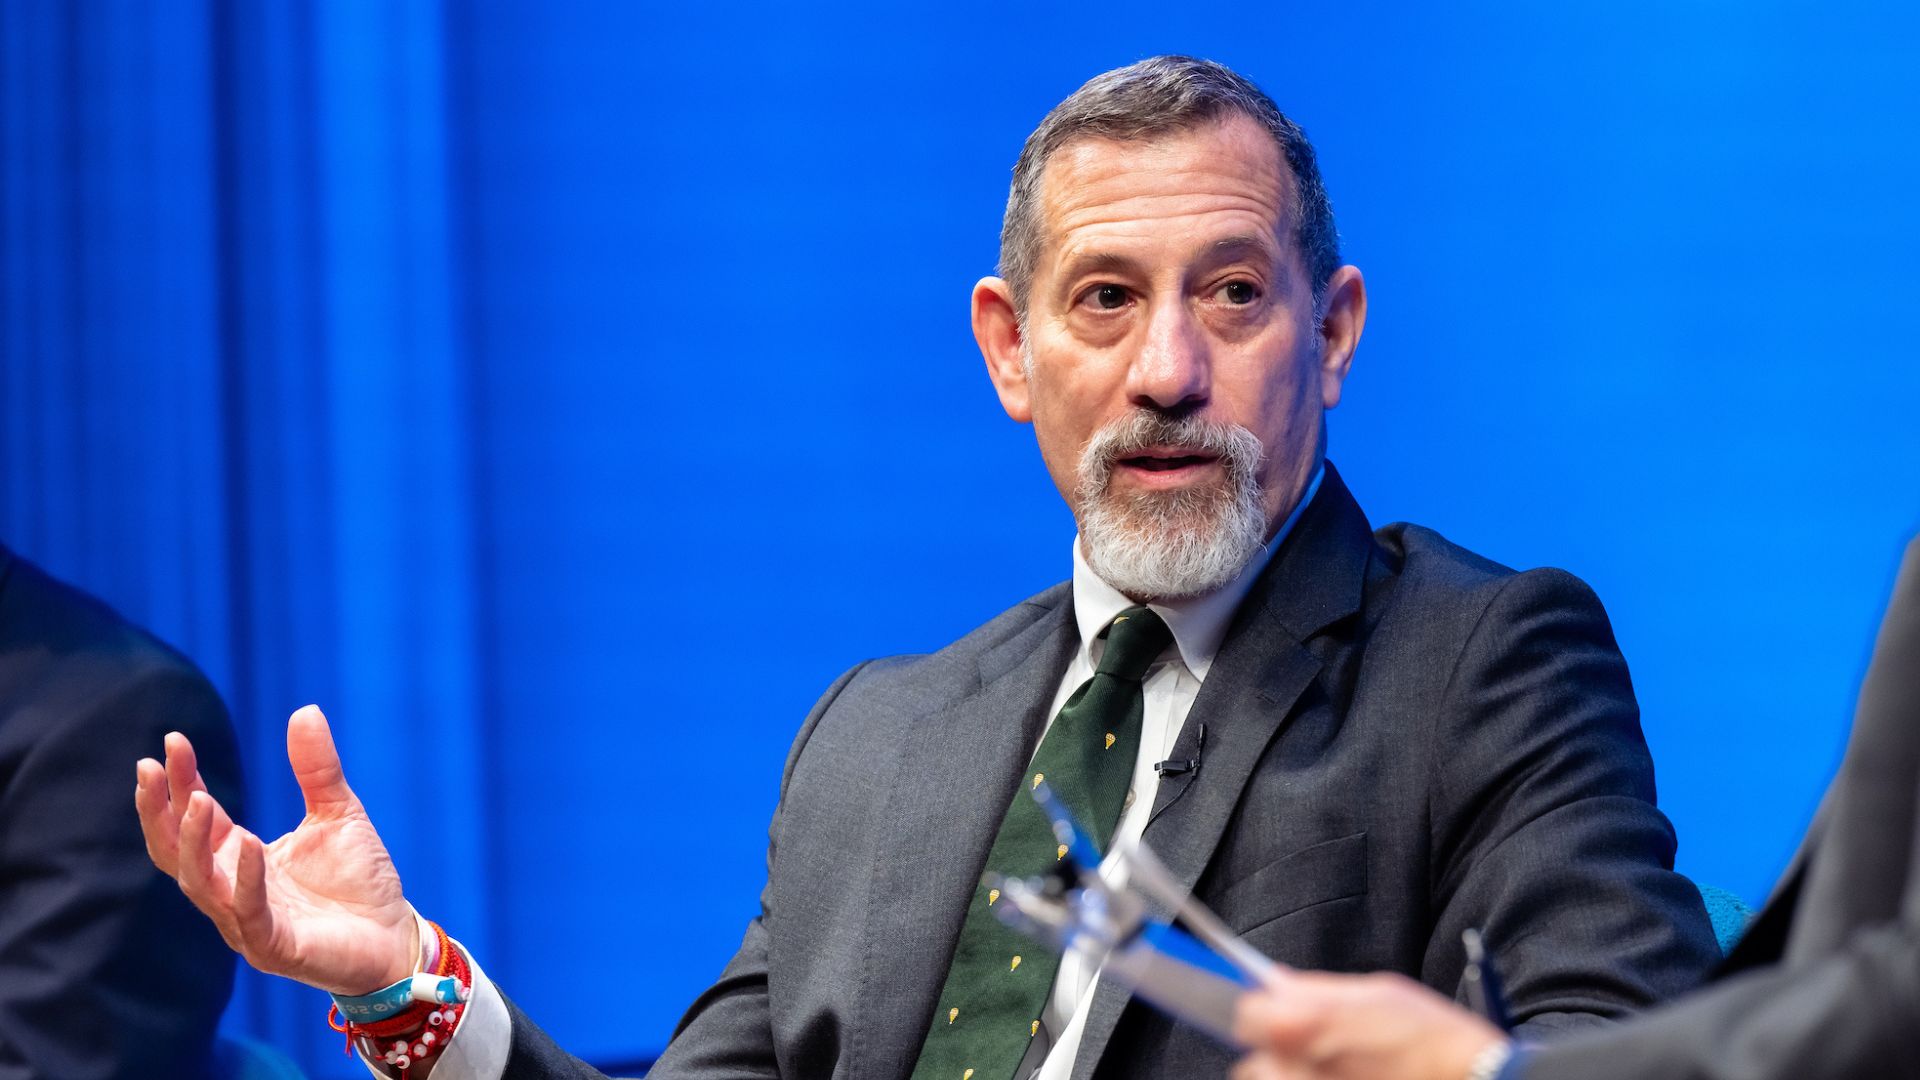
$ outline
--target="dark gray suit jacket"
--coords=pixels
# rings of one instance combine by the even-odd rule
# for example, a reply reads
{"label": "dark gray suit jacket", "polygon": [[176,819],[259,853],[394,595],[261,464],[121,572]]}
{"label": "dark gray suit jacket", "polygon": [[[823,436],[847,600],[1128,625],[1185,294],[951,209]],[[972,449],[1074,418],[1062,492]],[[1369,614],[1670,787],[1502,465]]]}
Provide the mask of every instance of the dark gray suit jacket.
{"label": "dark gray suit jacket", "polygon": [[236,959],[212,925],[150,861],[128,798],[136,759],[161,754],[164,733],[180,729],[192,739],[208,786],[225,807],[241,812],[237,745],[224,708],[212,687],[192,664],[94,599],[54,580],[0,546],[0,1080],[201,1079],[209,1075],[207,1056],[233,980]]}
{"label": "dark gray suit jacket", "polygon": [[1813,1080],[1920,1076],[1920,540],[1909,546],[1862,691],[1852,734],[1842,766],[1792,867],[1723,968],[1714,986],[1632,1024],[1543,1049],[1522,1072],[1526,1080]]}
{"label": "dark gray suit jacket", "polygon": [[[1599,603],[1582,583],[1558,570],[1514,574],[1417,527],[1394,525],[1375,534],[1331,465],[1320,490],[1238,612],[1172,753],[1203,760],[1199,772],[1162,780],[1145,837],[1170,868],[1256,947],[1287,964],[1334,970],[1397,969],[1453,993],[1462,969],[1461,931],[1481,926],[1504,963],[1516,1015],[1538,1029],[1626,1013],[1691,984],[1718,954],[1696,890],[1670,869],[1675,837],[1654,803],[1653,775],[1627,673]],[[1064,584],[1024,602],[937,654],[872,662],[844,675],[815,707],[792,749],[773,826],[763,909],[718,982],[695,1002],[653,1075],[660,1077],[896,1078],[909,1074],[927,1029],[968,900],[1078,636]],[[1100,986],[1076,1061],[1076,1077],[1217,1075],[1231,1060],[1226,1048],[1135,1004],[1116,985]],[[585,1075],[516,1011],[512,1077]]]}

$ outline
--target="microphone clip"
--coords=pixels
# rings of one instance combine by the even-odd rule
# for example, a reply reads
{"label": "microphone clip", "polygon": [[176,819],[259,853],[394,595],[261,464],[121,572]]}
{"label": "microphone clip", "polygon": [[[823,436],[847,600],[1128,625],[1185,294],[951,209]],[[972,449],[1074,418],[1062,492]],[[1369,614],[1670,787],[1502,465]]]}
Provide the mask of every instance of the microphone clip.
{"label": "microphone clip", "polygon": [[1169,759],[1158,762],[1153,767],[1161,779],[1169,777],[1191,773],[1197,775],[1201,764],[1200,755],[1204,750],[1206,734],[1206,724],[1200,722],[1197,726],[1194,750],[1195,756],[1188,759]]}

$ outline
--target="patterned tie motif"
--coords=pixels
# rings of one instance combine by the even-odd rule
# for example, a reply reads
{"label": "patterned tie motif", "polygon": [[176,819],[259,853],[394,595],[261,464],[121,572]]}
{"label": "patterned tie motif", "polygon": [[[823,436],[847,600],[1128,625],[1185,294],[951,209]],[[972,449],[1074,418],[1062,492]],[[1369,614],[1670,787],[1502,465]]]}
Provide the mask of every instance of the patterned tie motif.
{"label": "patterned tie motif", "polygon": [[[1163,620],[1147,607],[1132,607],[1118,615],[1104,633],[1106,645],[1095,674],[1071,696],[1054,719],[1008,809],[987,860],[987,871],[1006,877],[1026,878],[1044,874],[1065,852],[1029,791],[1044,780],[1104,853],[1120,815],[1136,761],[1143,714],[1142,678],[1173,637]],[[980,883],[968,909],[955,954],[914,1072],[914,1080],[1010,1080],[1034,1037],[1060,961],[1052,951],[1004,926],[992,910],[999,893]]]}

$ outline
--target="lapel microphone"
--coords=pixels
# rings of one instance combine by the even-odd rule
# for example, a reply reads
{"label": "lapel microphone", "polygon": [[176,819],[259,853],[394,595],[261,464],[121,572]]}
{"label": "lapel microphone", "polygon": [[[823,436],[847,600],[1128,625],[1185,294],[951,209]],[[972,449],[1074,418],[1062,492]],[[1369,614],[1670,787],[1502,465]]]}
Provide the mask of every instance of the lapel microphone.
{"label": "lapel microphone", "polygon": [[1197,774],[1201,765],[1201,757],[1203,752],[1206,728],[1205,723],[1197,724],[1194,757],[1187,759],[1168,759],[1156,763],[1153,767],[1160,778],[1164,779],[1168,777],[1191,773]]}

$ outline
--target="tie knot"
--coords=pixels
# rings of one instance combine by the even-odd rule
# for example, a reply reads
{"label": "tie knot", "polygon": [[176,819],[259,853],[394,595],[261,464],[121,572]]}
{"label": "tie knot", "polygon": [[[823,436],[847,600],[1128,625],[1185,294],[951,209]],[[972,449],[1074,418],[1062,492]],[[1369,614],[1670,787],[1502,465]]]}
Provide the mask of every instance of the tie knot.
{"label": "tie knot", "polygon": [[1103,635],[1107,643],[1097,669],[1100,673],[1132,681],[1139,681],[1172,639],[1171,631],[1162,618],[1148,607],[1136,606],[1121,612],[1109,625]]}

